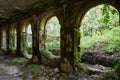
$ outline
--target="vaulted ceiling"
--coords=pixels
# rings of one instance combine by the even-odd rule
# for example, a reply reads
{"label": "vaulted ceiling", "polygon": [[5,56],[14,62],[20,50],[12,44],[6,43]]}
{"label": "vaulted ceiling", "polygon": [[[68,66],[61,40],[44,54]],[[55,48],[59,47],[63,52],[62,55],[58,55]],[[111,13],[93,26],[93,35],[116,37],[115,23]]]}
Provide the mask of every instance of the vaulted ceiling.
{"label": "vaulted ceiling", "polygon": [[37,12],[40,12],[47,9],[51,7],[53,7],[59,3],[60,2],[62,2],[62,0],[0,0],[0,24],[6,22],[11,22],[17,19],[20,19],[28,16],[33,14]]}
{"label": "vaulted ceiling", "polygon": [[[23,19],[30,16],[34,14],[40,13],[46,10],[55,8],[61,6],[62,6],[67,3],[72,2],[70,3],[77,2],[83,2],[88,1],[88,4],[93,1],[95,2],[96,1],[110,1],[108,2],[112,1],[111,2],[113,1],[117,3],[119,7],[120,1],[120,0],[0,0],[0,25],[6,23],[7,23],[11,22],[9,23]],[[86,6],[88,5],[83,5]]]}

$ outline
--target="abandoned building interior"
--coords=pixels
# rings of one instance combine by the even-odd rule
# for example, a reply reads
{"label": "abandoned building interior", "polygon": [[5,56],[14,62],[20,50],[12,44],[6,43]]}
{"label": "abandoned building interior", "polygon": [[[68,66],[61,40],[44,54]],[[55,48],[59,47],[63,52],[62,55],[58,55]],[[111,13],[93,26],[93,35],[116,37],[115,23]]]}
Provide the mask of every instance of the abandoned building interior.
{"label": "abandoned building interior", "polygon": [[[5,50],[7,55],[11,54],[12,55],[17,56],[15,57],[22,56],[28,58],[29,58],[31,63],[37,63],[49,66],[55,67],[59,67],[60,71],[63,72],[72,72],[76,71],[79,63],[80,63],[81,51],[80,45],[81,33],[79,29],[81,25],[81,22],[84,16],[88,10],[92,8],[101,4],[107,4],[112,6],[118,10],[119,13],[120,11],[120,0],[0,0],[0,48]],[[52,54],[52,52],[48,50],[45,43],[46,41],[46,35],[48,35],[46,32],[46,27],[45,27],[48,20],[54,16],[58,19],[60,26],[60,56],[56,56]],[[28,52],[27,48],[28,34],[28,26],[30,26],[31,32],[31,36],[32,48],[32,52]]]}

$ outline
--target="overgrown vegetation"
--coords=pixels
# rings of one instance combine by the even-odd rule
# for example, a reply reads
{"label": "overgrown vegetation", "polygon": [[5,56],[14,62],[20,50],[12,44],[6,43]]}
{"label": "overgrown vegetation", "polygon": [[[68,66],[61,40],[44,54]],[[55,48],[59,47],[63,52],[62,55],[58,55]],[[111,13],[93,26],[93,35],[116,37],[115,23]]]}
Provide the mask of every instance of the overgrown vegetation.
{"label": "overgrown vegetation", "polygon": [[[119,16],[117,10],[112,7],[113,6],[105,5],[102,5],[98,6],[90,10],[86,15],[83,20],[81,28],[80,27],[82,34],[83,32],[83,36],[81,40],[81,46],[83,49],[87,49],[93,47],[95,50],[95,47],[97,47],[101,49],[102,50],[109,52],[109,51],[114,52],[119,52],[120,54],[120,36],[119,38],[120,33],[119,18]],[[117,71],[119,73],[118,71],[120,70],[120,59],[117,64],[116,66],[115,64],[115,71]],[[104,74],[107,76],[105,77],[109,76],[109,77],[113,74],[115,74],[111,71],[108,72]],[[93,14],[94,13],[96,14]]]}
{"label": "overgrown vegetation", "polygon": [[93,46],[102,44],[104,45],[103,50],[110,51],[108,50],[113,50],[120,51],[119,47],[120,45],[119,41],[120,41],[119,35],[120,33],[119,22],[119,18],[117,10],[112,7],[113,6],[105,5],[101,5],[96,7],[95,7],[88,11],[88,12],[85,16],[82,22],[82,24],[81,28],[80,28],[83,35],[82,39],[81,40],[81,47],[84,49],[89,48]]}
{"label": "overgrown vegetation", "polygon": [[47,36],[46,43],[46,47],[49,49],[59,49],[60,47],[60,25],[58,20],[57,17],[53,17],[49,19],[46,25],[46,30]]}
{"label": "overgrown vegetation", "polygon": [[26,58],[20,57],[16,57],[18,58],[13,58],[8,61],[7,63],[11,65],[18,65],[22,63],[24,63],[28,60]]}
{"label": "overgrown vegetation", "polygon": [[[89,37],[91,36],[83,37],[81,40],[81,47],[84,49],[92,47],[98,45],[105,45],[103,46],[102,46],[102,50],[109,51],[115,51],[120,52],[120,42],[119,44],[120,40],[119,36],[120,34],[120,27],[118,27],[120,26],[116,27],[110,30],[108,29],[104,30],[102,35],[100,35]],[[90,41],[87,41],[88,40]]]}

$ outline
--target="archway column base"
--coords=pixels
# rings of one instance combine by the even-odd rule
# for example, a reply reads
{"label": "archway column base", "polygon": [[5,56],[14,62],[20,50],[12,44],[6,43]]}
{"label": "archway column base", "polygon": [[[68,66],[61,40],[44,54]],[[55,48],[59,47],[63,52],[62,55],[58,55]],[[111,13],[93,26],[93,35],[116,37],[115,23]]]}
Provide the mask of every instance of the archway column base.
{"label": "archway column base", "polygon": [[60,68],[61,72],[67,73],[74,72],[73,66],[71,65],[67,59],[68,58],[64,58],[60,65]]}

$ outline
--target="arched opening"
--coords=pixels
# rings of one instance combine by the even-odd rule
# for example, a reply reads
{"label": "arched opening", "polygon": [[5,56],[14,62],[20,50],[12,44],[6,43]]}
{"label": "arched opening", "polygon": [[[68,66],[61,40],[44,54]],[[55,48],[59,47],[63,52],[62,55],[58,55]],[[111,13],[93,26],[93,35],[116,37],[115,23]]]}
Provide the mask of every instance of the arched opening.
{"label": "arched opening", "polygon": [[28,58],[32,58],[32,37],[31,24],[27,22],[23,25],[23,27],[21,37],[21,46],[23,54],[24,57]]}
{"label": "arched opening", "polygon": [[61,27],[58,20],[56,16],[52,16],[54,17],[50,17],[47,21],[45,27],[45,32],[46,36],[45,47],[46,48],[49,50],[56,51],[56,50],[60,50],[60,27]]}
{"label": "arched opening", "polygon": [[111,56],[118,54],[119,57],[119,52],[120,50],[118,46],[120,45],[120,41],[119,37],[120,33],[119,20],[119,14],[117,10],[113,7],[109,5],[103,4],[92,8],[86,13],[82,21],[81,25],[80,30],[82,34],[81,43],[81,47],[83,51],[82,60],[82,62],[86,62],[92,64],[98,64],[100,65],[113,67],[116,63],[113,61],[116,60],[116,57],[113,57]]}

